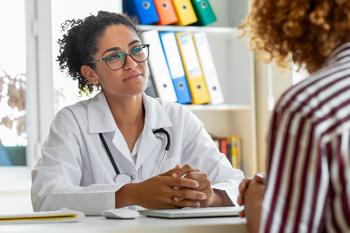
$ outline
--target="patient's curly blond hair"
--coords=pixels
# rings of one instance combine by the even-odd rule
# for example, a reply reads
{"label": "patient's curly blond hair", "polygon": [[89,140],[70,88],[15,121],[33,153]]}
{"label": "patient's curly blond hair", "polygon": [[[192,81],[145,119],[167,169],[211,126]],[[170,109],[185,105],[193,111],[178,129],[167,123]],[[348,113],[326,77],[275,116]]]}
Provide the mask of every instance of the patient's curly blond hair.
{"label": "patient's curly blond hair", "polygon": [[252,0],[251,10],[244,22],[240,27],[243,31],[245,35],[249,36],[251,44],[254,50],[267,52],[271,59],[280,65],[287,64],[290,57],[296,65],[301,65],[305,64],[307,69],[312,72],[320,68],[325,60],[336,47],[346,42],[350,41],[350,0]]}

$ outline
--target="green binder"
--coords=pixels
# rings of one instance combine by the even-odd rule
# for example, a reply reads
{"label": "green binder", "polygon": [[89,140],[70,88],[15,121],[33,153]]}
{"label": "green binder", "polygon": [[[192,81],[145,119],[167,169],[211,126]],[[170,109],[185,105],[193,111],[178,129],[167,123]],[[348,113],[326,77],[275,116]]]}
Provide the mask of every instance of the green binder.
{"label": "green binder", "polygon": [[193,7],[196,13],[196,15],[198,19],[198,24],[202,26],[210,24],[216,21],[217,19],[215,14],[209,2],[209,0],[191,0]]}

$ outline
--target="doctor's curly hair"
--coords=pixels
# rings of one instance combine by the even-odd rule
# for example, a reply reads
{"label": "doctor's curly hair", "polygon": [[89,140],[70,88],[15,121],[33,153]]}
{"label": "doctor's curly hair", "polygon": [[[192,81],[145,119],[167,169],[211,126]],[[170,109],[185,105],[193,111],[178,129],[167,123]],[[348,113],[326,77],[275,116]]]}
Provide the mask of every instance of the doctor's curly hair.
{"label": "doctor's curly hair", "polygon": [[78,19],[66,20],[61,26],[63,32],[65,32],[62,38],[58,40],[59,48],[59,55],[57,59],[60,69],[67,72],[74,80],[78,80],[79,93],[88,95],[92,93],[95,85],[91,83],[82,76],[80,69],[82,65],[87,65],[95,69],[95,64],[90,62],[93,60],[93,55],[97,52],[99,44],[99,40],[108,26],[113,25],[124,25],[133,31],[141,38],[140,32],[137,28],[135,22],[125,15],[103,11],[99,11],[97,15],[91,15],[83,19]]}
{"label": "doctor's curly hair", "polygon": [[320,68],[326,59],[335,48],[346,42],[350,42],[350,0],[253,0],[250,12],[240,27],[243,31],[243,34],[250,37],[250,44],[254,50],[259,51],[267,52],[269,59],[282,66],[288,64],[289,59],[299,66],[305,64],[310,73]]}

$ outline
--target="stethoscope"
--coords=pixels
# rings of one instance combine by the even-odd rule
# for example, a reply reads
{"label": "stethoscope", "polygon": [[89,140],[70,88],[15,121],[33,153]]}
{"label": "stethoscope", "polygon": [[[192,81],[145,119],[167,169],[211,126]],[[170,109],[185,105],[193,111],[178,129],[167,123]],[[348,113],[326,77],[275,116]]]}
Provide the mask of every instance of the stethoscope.
{"label": "stethoscope", "polygon": [[[112,165],[114,170],[115,170],[116,176],[114,180],[115,182],[128,183],[136,178],[134,177],[136,176],[129,176],[125,174],[121,174],[121,173],[113,157],[105,140],[102,133],[99,133],[99,136],[108,156]],[[170,148],[171,142],[169,133],[163,128],[159,128],[161,129],[152,130],[153,134],[157,137],[156,134],[165,134],[166,138],[166,144],[164,152],[161,163],[156,174],[159,174],[162,167],[166,158],[168,152]]]}

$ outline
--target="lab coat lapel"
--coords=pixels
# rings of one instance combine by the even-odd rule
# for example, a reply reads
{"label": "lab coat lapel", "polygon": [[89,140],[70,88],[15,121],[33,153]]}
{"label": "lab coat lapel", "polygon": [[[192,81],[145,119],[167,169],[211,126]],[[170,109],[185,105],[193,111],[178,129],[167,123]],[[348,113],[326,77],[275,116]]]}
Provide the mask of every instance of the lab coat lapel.
{"label": "lab coat lapel", "polygon": [[144,129],[143,131],[141,140],[139,148],[138,155],[136,162],[136,169],[139,169],[145,161],[146,160],[151,156],[153,151],[161,146],[161,141],[156,138],[151,129]]}
{"label": "lab coat lapel", "polygon": [[162,156],[160,155],[155,155],[151,154],[154,153],[156,148],[161,148],[162,144],[161,140],[157,139],[155,135],[153,134],[153,130],[161,128],[167,128],[172,127],[172,124],[167,113],[163,107],[160,102],[144,94],[143,97],[143,102],[145,110],[145,122],[141,140],[137,159],[136,164],[136,168],[139,169],[146,160],[152,156]]}
{"label": "lab coat lapel", "polygon": [[122,134],[118,128],[117,128],[115,132],[114,136],[112,140],[113,145],[121,152],[121,154],[133,164],[135,163],[132,160],[130,151],[128,146]]}
{"label": "lab coat lapel", "polygon": [[122,135],[115,122],[103,92],[101,92],[91,99],[88,105],[88,112],[89,132],[92,133],[96,133],[96,134],[100,133],[115,132],[112,140],[113,145],[117,148],[119,152],[131,162],[133,162],[130,156],[130,152],[123,136]]}

